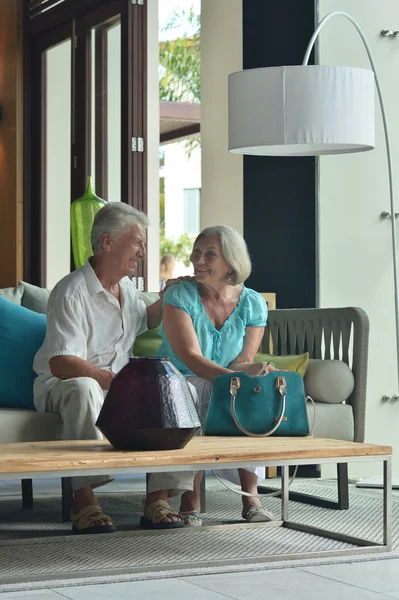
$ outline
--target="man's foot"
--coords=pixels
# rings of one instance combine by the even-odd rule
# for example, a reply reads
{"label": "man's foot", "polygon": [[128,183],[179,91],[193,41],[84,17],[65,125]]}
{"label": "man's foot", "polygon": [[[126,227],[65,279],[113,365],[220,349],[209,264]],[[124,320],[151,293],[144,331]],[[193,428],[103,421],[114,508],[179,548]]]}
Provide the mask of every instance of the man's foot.
{"label": "man's foot", "polygon": [[[99,503],[90,484],[74,492],[74,497],[71,516],[72,521],[80,514],[83,510],[89,507],[99,507]],[[112,521],[108,515],[104,515],[100,509],[100,511],[95,512],[95,519],[90,519],[90,523],[87,527],[114,527]]]}
{"label": "man's foot", "polygon": [[[144,511],[146,512],[148,508],[153,504],[161,500],[168,506],[169,496],[169,490],[164,490],[162,491],[152,492],[147,495],[144,505]],[[169,507],[170,511],[165,513],[160,521],[162,523],[171,523],[182,520],[179,514],[173,512],[173,510]]]}
{"label": "man's foot", "polygon": [[147,497],[147,501],[144,501],[144,514],[140,521],[140,526],[145,529],[170,529],[184,526],[183,517],[179,514],[174,512],[166,500],[159,499],[149,503]]}
{"label": "man's foot", "polygon": [[[90,505],[83,508],[78,514],[71,511],[72,529],[73,533],[78,534],[86,534],[109,533],[113,533],[116,529],[108,515],[104,514],[100,506],[98,505]],[[102,523],[99,526],[98,523]]]}

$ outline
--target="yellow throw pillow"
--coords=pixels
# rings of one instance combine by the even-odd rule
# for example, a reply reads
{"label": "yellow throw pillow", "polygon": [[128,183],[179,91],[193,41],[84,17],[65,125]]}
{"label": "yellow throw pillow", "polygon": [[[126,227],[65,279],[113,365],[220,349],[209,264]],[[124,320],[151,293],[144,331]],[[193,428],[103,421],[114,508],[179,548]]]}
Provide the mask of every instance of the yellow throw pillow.
{"label": "yellow throw pillow", "polygon": [[305,353],[300,355],[291,355],[281,356],[269,355],[259,352],[255,354],[254,363],[257,363],[262,361],[269,362],[273,363],[277,369],[282,370],[297,372],[304,378],[306,371],[309,361],[309,353]]}

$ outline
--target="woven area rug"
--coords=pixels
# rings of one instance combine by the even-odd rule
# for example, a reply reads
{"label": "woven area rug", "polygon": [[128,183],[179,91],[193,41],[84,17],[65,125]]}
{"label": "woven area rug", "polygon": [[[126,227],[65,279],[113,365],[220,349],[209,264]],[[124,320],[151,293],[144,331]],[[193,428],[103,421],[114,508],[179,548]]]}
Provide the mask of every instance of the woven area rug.
{"label": "woven area rug", "polygon": [[[146,532],[137,530],[142,504],[142,493],[108,494],[98,495],[104,510],[111,515],[118,528],[117,534],[96,536],[74,536],[70,534],[70,524],[60,522],[61,498],[43,497],[35,501],[35,508],[30,511],[21,511],[19,499],[0,498],[0,592],[95,583],[124,581],[272,568],[390,558],[399,557],[399,496],[393,498],[393,553],[344,557],[311,558],[282,562],[278,560],[279,555],[301,552],[315,552],[351,548],[348,544],[282,528],[257,526],[251,530],[224,526],[240,523],[240,498],[227,490],[211,489],[207,492],[207,513],[204,518],[204,527],[199,531],[185,529],[166,532]],[[360,492],[351,486],[349,511],[336,511],[290,502],[290,520],[308,524],[380,542],[382,530],[382,495],[380,491],[364,490]],[[334,499],[336,494],[335,486],[294,484],[294,488],[299,491]],[[270,497],[265,503],[279,519],[280,500]],[[272,556],[275,562],[257,564],[258,559],[266,554]],[[237,564],[225,566],[222,562],[233,558]],[[217,524],[223,527],[209,529],[205,526]]]}

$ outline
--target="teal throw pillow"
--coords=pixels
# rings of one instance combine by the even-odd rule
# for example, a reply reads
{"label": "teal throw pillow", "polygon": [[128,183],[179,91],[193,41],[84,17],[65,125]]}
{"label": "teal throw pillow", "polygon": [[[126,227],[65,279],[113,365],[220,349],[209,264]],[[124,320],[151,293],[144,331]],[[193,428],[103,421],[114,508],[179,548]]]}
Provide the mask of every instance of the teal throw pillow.
{"label": "teal throw pillow", "polygon": [[33,363],[34,357],[44,340],[46,328],[46,316],[31,311],[19,305],[0,297],[0,408],[21,408],[34,410],[33,397],[33,383],[36,376],[33,370]]}

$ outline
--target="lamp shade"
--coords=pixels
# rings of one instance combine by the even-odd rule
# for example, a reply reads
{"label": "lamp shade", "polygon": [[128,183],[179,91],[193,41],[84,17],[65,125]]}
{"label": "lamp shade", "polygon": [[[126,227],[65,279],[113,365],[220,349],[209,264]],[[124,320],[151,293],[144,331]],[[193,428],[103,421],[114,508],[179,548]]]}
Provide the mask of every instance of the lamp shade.
{"label": "lamp shade", "polygon": [[311,66],[307,65],[264,68],[246,70],[229,75],[228,87],[229,105],[229,151],[236,153],[253,155],[298,156],[358,152],[374,149],[375,144],[374,75],[371,70],[342,66]]}

